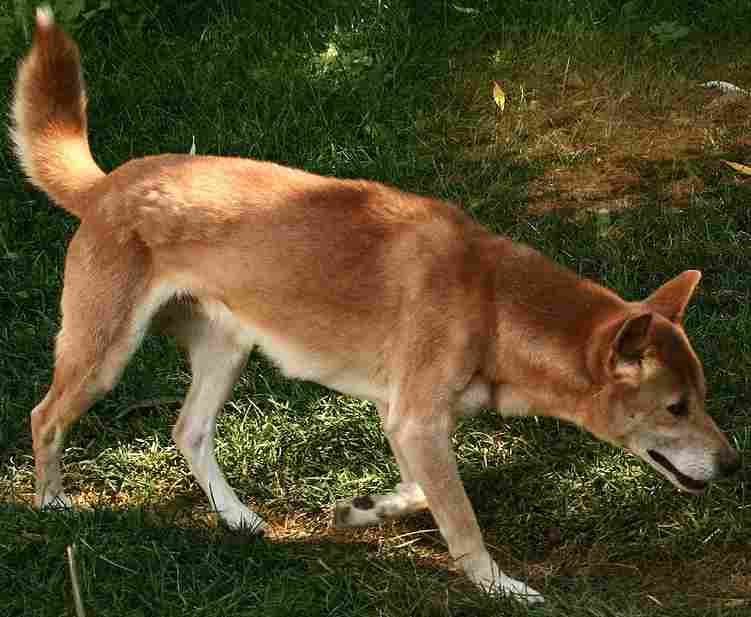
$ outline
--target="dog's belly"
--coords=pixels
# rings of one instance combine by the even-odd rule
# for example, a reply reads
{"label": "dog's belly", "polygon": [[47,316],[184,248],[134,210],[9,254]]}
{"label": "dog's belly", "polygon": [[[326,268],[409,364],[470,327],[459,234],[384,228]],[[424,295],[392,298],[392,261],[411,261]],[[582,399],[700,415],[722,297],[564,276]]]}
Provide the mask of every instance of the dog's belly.
{"label": "dog's belly", "polygon": [[277,335],[253,329],[258,341],[258,346],[264,355],[274,362],[287,377],[314,382],[351,396],[375,402],[388,402],[388,395],[385,384],[379,384],[375,375],[371,375],[367,369],[363,366],[364,362],[358,362],[359,358],[346,358],[303,348]]}
{"label": "dog's belly", "polygon": [[382,373],[378,359],[368,357],[364,351],[358,354],[344,352],[332,353],[324,348],[312,348],[254,323],[246,317],[237,315],[221,302],[201,302],[204,314],[217,326],[221,328],[239,344],[251,351],[255,346],[280,369],[285,376],[317,383],[348,395],[378,403],[386,403],[389,398],[387,385]]}

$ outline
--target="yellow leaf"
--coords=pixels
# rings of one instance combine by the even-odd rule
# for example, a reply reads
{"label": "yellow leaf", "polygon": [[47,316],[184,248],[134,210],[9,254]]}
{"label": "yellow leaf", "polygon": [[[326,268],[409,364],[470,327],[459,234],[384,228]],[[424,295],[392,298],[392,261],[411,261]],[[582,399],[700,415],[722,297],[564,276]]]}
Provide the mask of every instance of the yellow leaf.
{"label": "yellow leaf", "polygon": [[743,174],[747,175],[751,175],[751,166],[749,166],[738,163],[725,160],[722,160],[722,162],[737,171]]}
{"label": "yellow leaf", "polygon": [[496,104],[502,113],[505,109],[506,95],[500,85],[497,81],[493,81],[493,98]]}

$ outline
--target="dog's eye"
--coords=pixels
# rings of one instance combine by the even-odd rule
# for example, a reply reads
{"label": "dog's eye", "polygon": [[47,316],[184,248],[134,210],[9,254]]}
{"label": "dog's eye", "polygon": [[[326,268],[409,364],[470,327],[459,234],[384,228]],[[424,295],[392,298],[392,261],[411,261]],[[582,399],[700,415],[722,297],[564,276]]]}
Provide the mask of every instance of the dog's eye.
{"label": "dog's eye", "polygon": [[688,415],[688,400],[684,397],[674,404],[668,405],[667,410],[673,415],[677,417],[683,417]]}

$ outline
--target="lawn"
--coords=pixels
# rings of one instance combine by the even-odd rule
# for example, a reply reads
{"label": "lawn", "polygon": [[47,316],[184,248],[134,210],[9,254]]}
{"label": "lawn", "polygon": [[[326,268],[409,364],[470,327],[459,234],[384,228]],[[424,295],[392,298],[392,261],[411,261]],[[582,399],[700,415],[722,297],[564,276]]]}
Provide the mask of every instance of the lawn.
{"label": "lawn", "polygon": [[[720,79],[751,91],[751,4],[728,0],[660,2],[645,0],[403,2],[374,0],[163,2],[100,3],[68,0],[54,3],[81,45],[89,95],[90,141],[95,158],[106,170],[146,153],[187,152],[195,138],[196,152],[268,159],[327,175],[362,177],[455,201],[488,227],[530,244],[557,261],[636,300],[688,267],[703,270],[701,287],[687,314],[686,329],[705,365],[709,389],[707,408],[747,459],[751,448],[751,178],[722,161],[751,164],[751,96],[701,86]],[[525,615],[620,617],[676,615],[747,616],[751,611],[751,478],[747,468],[698,497],[683,495],[639,461],[553,419],[504,419],[488,411],[460,426],[455,441],[462,475],[493,555],[506,572],[545,593],[547,603],[534,609],[478,593],[454,568],[428,513],[368,530],[342,531],[331,528],[331,505],[339,498],[388,490],[399,476],[372,406],[309,383],[289,381],[255,353],[219,420],[217,457],[238,494],[271,523],[270,538],[257,542],[220,526],[169,436],[190,377],[185,360],[169,340],[149,337],[114,392],[92,409],[72,430],[63,460],[67,489],[81,509],[71,513],[33,511],[33,469],[28,414],[50,384],[64,253],[78,222],[29,186],[19,172],[4,130],[0,135],[0,605],[5,616],[76,615],[65,551],[72,544],[87,616]],[[31,6],[21,0],[0,0],[0,105],[7,110],[17,60],[29,44]]]}

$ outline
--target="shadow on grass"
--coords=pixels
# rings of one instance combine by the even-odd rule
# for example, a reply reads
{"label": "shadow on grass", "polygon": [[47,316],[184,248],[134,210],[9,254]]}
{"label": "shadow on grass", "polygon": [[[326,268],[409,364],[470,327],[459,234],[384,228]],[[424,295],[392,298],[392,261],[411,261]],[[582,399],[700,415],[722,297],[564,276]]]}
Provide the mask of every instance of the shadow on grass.
{"label": "shadow on grass", "polygon": [[[0,508],[0,571],[11,594],[5,594],[5,615],[61,615],[72,606],[69,577],[64,556],[67,545],[76,543],[77,563],[84,604],[98,615],[177,615],[210,613],[220,615],[435,615],[526,615],[528,609],[505,599],[489,598],[473,589],[463,577],[450,573],[445,564],[424,556],[419,547],[409,551],[358,538],[356,533],[300,540],[287,538],[259,540],[218,528],[181,526],[165,523],[161,513],[135,509],[125,513],[105,509],[73,513],[41,513],[8,504]],[[670,614],[670,607],[746,606],[749,601],[734,585],[735,596],[722,586],[737,571],[742,571],[748,558],[740,547],[721,556],[709,552],[699,560],[622,563],[571,564],[550,577],[532,563],[530,583],[546,593],[548,601],[541,613],[578,615],[609,614],[656,614]],[[501,563],[511,574],[520,574]],[[702,566],[714,575],[709,579]]]}
{"label": "shadow on grass", "polygon": [[[441,606],[448,602],[446,587],[454,584],[445,569],[407,557],[381,555],[377,546],[351,538],[344,541],[322,537],[319,541],[259,540],[218,529],[176,527],[160,523],[158,515],[141,511],[122,513],[105,510],[83,513],[40,513],[7,505],[0,509],[1,535],[13,536],[16,545],[11,553],[4,542],[0,548],[7,583],[18,592],[4,601],[7,614],[60,615],[71,603],[64,558],[66,545],[75,543],[78,549],[78,566],[84,603],[99,615],[146,614],[171,615],[200,614],[206,610],[218,615],[370,615],[382,611],[417,615],[444,614]],[[459,600],[458,605],[469,603],[480,611],[474,614],[489,614],[486,598],[470,596]]]}

